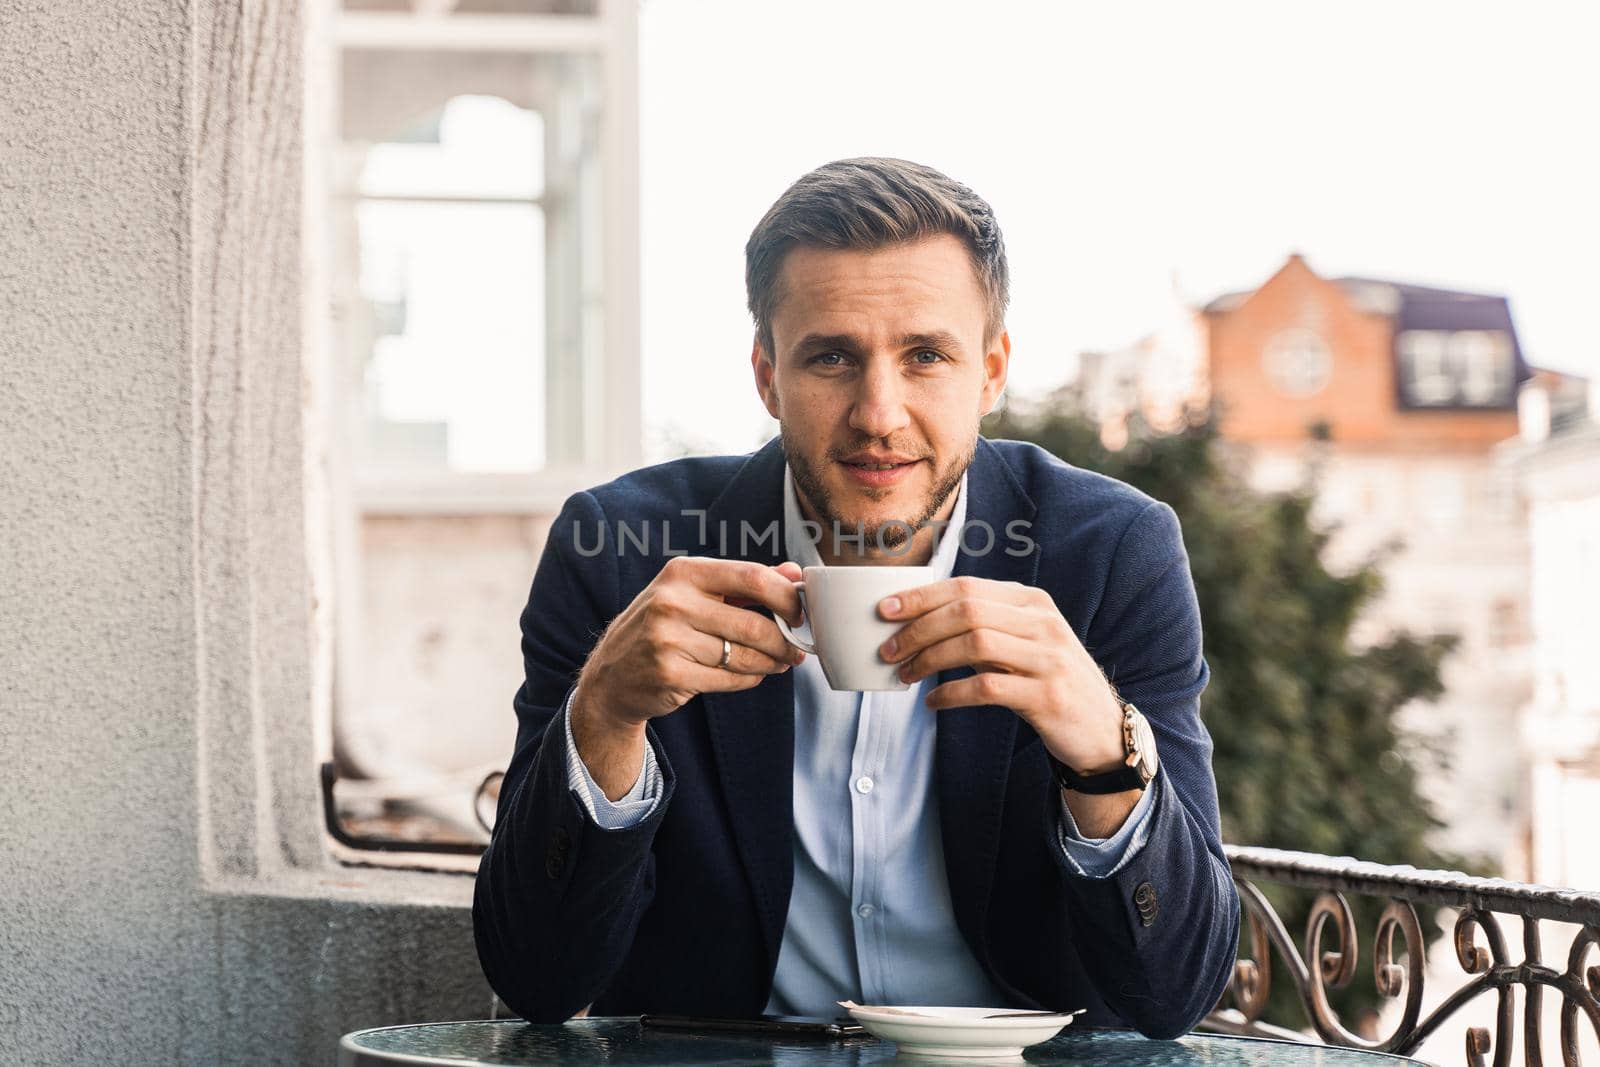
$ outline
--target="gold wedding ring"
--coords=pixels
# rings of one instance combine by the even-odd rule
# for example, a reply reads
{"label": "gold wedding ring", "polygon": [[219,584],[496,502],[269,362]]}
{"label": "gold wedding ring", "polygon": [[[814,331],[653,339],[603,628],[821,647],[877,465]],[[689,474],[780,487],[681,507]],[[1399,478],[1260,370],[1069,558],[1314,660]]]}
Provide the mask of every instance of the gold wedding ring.
{"label": "gold wedding ring", "polygon": [[724,669],[728,669],[731,659],[732,649],[732,645],[728,638],[723,638],[722,642],[723,646],[722,655],[718,666]]}

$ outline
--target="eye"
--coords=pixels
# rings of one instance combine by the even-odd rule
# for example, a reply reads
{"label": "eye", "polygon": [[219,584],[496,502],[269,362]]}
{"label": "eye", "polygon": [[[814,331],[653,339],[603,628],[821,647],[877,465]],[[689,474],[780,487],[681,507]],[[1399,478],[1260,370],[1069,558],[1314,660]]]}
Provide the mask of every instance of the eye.
{"label": "eye", "polygon": [[812,357],[808,362],[812,364],[816,364],[826,366],[838,366],[842,364],[844,360],[844,356],[840,353],[835,351],[820,353]]}
{"label": "eye", "polygon": [[931,349],[926,349],[915,352],[913,357],[916,362],[923,365],[930,365],[945,360],[943,354]]}

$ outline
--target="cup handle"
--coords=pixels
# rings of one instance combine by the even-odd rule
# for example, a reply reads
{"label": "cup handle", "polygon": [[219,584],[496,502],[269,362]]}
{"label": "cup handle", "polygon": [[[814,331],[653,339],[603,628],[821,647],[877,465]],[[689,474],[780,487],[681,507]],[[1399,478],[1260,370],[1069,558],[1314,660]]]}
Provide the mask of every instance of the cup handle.
{"label": "cup handle", "polygon": [[[789,643],[809,654],[818,655],[818,651],[814,644],[805,641],[795,634],[784,618],[775,611],[773,616],[782,634]],[[801,602],[803,613],[806,611],[804,582],[795,582],[794,585]]]}

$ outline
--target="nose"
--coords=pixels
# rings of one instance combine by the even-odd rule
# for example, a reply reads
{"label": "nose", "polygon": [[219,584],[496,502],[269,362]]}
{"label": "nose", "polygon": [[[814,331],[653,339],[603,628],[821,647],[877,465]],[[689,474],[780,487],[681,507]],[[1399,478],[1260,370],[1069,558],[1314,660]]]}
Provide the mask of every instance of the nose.
{"label": "nose", "polygon": [[865,436],[885,438],[905,428],[910,422],[906,408],[903,383],[892,360],[873,360],[858,380],[858,389],[849,420],[850,426]]}

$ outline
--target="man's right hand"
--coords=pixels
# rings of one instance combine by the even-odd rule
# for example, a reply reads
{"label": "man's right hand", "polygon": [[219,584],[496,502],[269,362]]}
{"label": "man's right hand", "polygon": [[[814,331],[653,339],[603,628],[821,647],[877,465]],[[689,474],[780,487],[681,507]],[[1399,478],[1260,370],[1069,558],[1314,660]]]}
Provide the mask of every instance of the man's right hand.
{"label": "man's right hand", "polygon": [[[771,567],[752,562],[681,556],[669,559],[657,576],[607,628],[581,671],[570,709],[574,744],[596,783],[612,801],[626,794],[642,771],[644,726],[649,719],[671,713],[700,693],[751,689],[770,674],[785,671],[804,660],[804,653],[787,642],[773,621],[740,605],[759,604],[799,626],[802,608],[794,584],[802,575],[794,562]],[[728,667],[720,667],[724,638],[732,645]]]}

